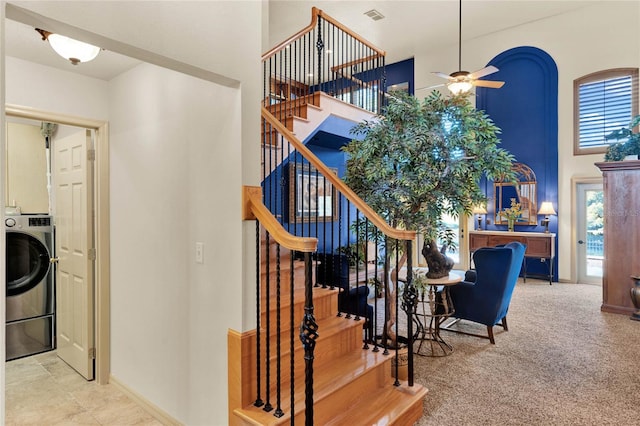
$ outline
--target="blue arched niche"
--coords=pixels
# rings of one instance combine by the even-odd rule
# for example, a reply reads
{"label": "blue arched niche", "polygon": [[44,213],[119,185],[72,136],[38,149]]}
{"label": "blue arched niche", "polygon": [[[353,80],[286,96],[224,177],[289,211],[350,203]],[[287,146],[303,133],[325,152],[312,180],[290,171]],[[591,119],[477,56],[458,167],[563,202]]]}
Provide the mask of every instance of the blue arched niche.
{"label": "blue arched niche", "polygon": [[[502,131],[501,136],[502,146],[514,155],[517,161],[527,164],[535,173],[537,181],[537,193],[538,207],[542,201],[551,201],[558,212],[558,71],[555,62],[551,56],[539,48],[526,46],[513,48],[502,53],[492,59],[489,64],[497,67],[500,71],[485,78],[489,79],[505,81],[505,85],[500,89],[476,88],[476,107],[485,111]],[[549,266],[535,259],[528,259],[528,272],[546,274]],[[544,230],[539,221],[537,226],[517,226],[516,231],[542,232]],[[492,200],[494,196],[492,182],[485,182],[486,193]],[[557,216],[550,218],[550,232],[557,233]],[[554,280],[557,281],[557,255],[554,267]],[[506,227],[493,225],[487,228],[497,230]],[[493,208],[490,204],[490,212],[489,219],[493,217]]]}

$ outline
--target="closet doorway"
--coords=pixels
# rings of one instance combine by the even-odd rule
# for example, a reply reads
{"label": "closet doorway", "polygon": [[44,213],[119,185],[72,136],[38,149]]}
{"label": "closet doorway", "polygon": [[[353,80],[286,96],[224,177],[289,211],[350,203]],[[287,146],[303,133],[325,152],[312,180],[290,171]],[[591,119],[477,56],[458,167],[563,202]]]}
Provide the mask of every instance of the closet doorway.
{"label": "closet doorway", "polygon": [[93,131],[95,146],[95,158],[93,172],[93,203],[88,215],[94,210],[95,214],[93,220],[95,229],[91,236],[94,240],[95,254],[95,261],[92,273],[94,277],[93,312],[85,325],[94,336],[94,344],[87,348],[89,352],[87,356],[95,358],[95,379],[99,384],[108,384],[110,359],[109,336],[110,312],[109,292],[109,156],[108,126],[106,122],[59,114],[54,112],[40,111],[25,107],[10,105],[5,106],[5,116],[41,122],[48,122],[82,128]]}

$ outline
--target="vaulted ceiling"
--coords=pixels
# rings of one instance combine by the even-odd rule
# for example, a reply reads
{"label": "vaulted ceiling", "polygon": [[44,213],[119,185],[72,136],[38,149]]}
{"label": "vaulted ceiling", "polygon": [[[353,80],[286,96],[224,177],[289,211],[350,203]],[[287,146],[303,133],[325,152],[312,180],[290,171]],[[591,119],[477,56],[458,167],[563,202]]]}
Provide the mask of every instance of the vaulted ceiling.
{"label": "vaulted ceiling", "polygon": [[[293,1],[269,0],[269,29],[264,46],[265,50],[292,35],[310,22],[312,6],[316,6],[351,29],[387,52],[387,64],[446,46],[452,46],[452,56],[456,58],[458,37],[458,0],[436,0],[406,1],[402,0],[370,1],[363,0],[347,1],[326,0],[314,1],[301,0]],[[520,0],[504,1],[464,0],[462,4],[462,42],[481,36],[597,3],[593,1],[573,1]],[[136,65],[139,61],[112,52],[104,51],[92,62],[74,66],[60,58],[39,36],[32,27],[10,20],[6,20],[6,55],[105,80],[109,80]],[[384,18],[375,22],[364,13],[376,9]],[[211,1],[211,8],[215,11],[215,1]]]}

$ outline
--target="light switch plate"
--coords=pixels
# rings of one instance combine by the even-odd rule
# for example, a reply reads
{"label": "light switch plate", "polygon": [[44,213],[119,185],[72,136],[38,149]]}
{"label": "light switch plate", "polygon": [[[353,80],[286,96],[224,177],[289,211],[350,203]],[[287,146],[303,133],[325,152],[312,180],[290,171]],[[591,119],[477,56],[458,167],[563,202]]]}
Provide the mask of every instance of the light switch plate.
{"label": "light switch plate", "polygon": [[204,243],[200,242],[196,242],[195,253],[195,262],[201,264],[205,263],[204,262]]}

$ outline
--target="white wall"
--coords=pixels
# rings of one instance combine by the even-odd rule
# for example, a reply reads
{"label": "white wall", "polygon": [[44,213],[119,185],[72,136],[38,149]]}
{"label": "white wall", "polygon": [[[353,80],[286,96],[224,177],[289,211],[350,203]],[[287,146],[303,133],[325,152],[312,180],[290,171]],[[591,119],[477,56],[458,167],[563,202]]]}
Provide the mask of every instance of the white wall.
{"label": "white wall", "polygon": [[80,117],[106,121],[108,117],[107,93],[108,85],[106,81],[101,80],[63,71],[55,68],[40,65],[12,57],[6,57],[6,103],[14,105],[29,107],[45,111],[50,111],[62,114],[74,115]]}
{"label": "white wall", "polygon": [[[227,182],[228,192],[241,191],[241,184],[258,185],[260,168],[259,129],[260,106],[256,99],[260,99],[261,87],[261,29],[263,0],[220,0],[191,2],[179,1],[124,1],[120,2],[98,1],[11,1],[18,6],[100,36],[224,76],[239,81],[241,88],[241,140],[228,142],[240,145],[242,150],[242,164],[237,164],[242,174],[242,182]],[[252,287],[256,277],[252,267],[242,270],[234,289],[234,304],[238,307],[227,320],[228,327],[238,330],[248,330],[255,326],[254,308],[240,309],[240,306],[251,306],[255,304]],[[250,223],[246,223],[241,236],[243,241],[251,241],[254,228]],[[248,248],[236,254],[250,262]]]}
{"label": "white wall", "polygon": [[[464,42],[463,55],[464,68],[471,71],[482,68],[495,56],[511,48],[521,46],[534,46],[547,52],[555,61],[558,67],[558,99],[559,181],[558,232],[560,259],[559,280],[569,281],[574,279],[571,263],[574,257],[572,231],[575,225],[572,221],[571,177],[597,177],[602,176],[593,163],[603,160],[603,155],[573,156],[573,80],[584,75],[600,70],[619,67],[640,67],[640,2],[622,1],[610,1],[597,4],[593,6]],[[456,46],[447,46],[436,52],[416,54],[415,61],[416,87],[423,87],[441,83],[441,79],[432,76],[431,71],[445,71],[457,68]],[[416,95],[426,96],[427,90]]]}
{"label": "white wall", "polygon": [[[226,377],[226,319],[234,314],[231,301],[242,266],[240,254],[241,217],[239,192],[241,154],[240,145],[234,142],[240,139],[240,100],[239,91],[145,64],[112,80],[109,89],[111,157],[112,337],[112,374],[176,418],[191,424],[211,424],[226,412],[226,382],[220,383],[219,378]],[[195,264],[194,249],[196,241],[205,243],[204,264]]]}
{"label": "white wall", "polygon": [[[62,76],[30,91],[31,81],[20,78],[48,75],[14,60],[7,81],[7,102],[110,122],[112,150],[111,190],[112,264],[111,276],[112,294],[112,372],[123,383],[185,424],[214,424],[227,423],[226,334],[228,328],[239,330],[253,328],[253,309],[242,309],[247,303],[252,306],[253,291],[243,292],[243,286],[253,287],[252,268],[243,269],[243,241],[252,241],[253,226],[241,222],[241,184],[259,184],[259,100],[261,37],[260,25],[262,5],[261,1],[179,2],[14,2],[21,6],[76,27],[240,81],[241,91],[187,78],[145,65],[108,84],[104,82],[82,89],[82,82]],[[193,261],[194,241],[205,242],[205,265],[196,265]]]}

